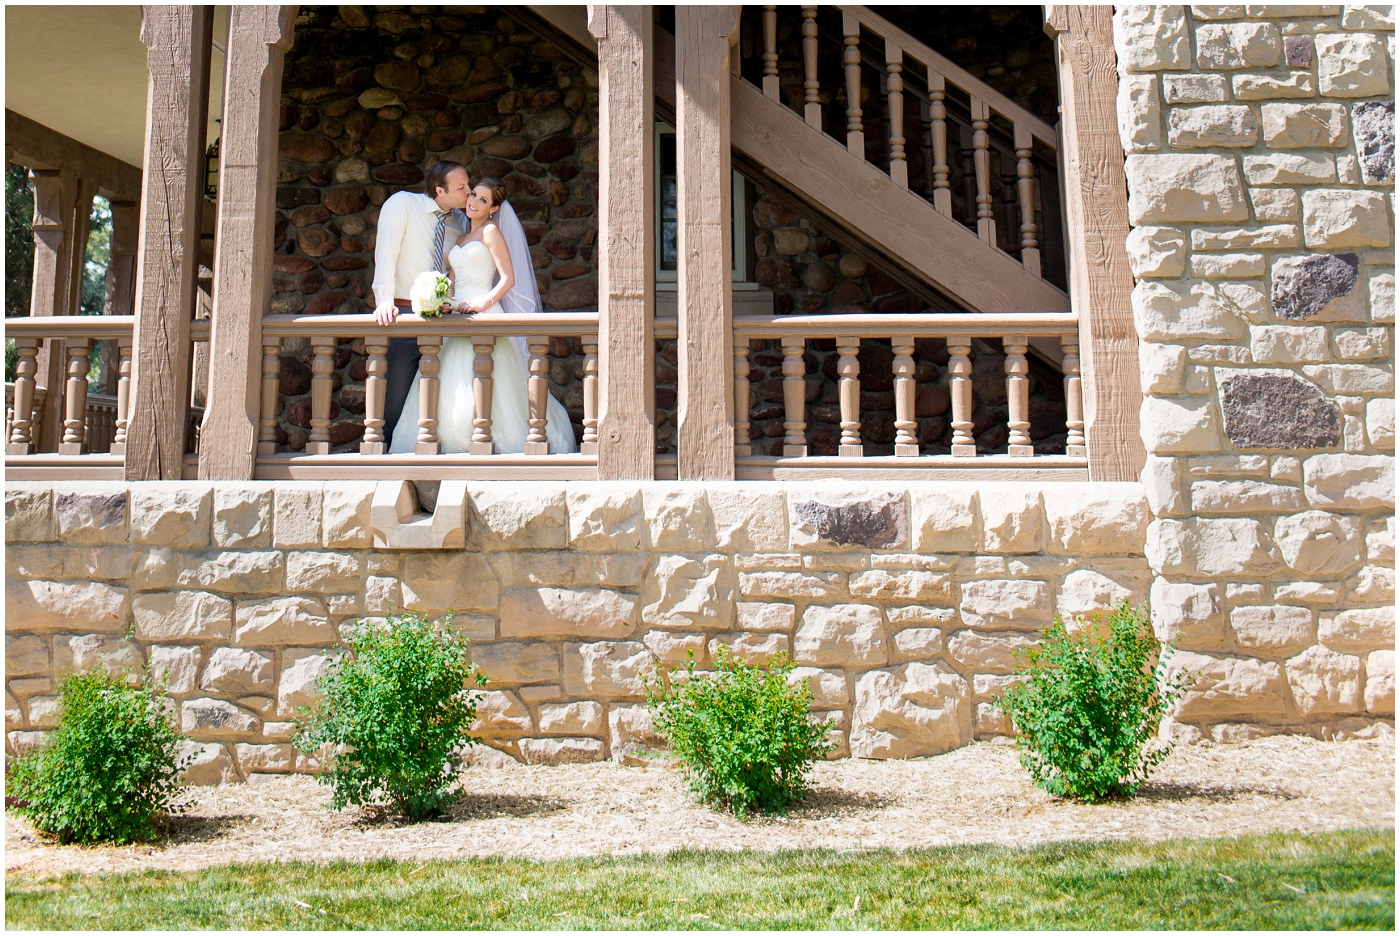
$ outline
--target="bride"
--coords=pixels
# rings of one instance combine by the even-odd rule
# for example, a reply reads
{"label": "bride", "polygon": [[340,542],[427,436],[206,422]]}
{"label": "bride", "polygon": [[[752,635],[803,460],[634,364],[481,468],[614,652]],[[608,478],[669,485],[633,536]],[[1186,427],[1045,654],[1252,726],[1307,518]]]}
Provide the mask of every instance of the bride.
{"label": "bride", "polygon": [[[453,312],[530,313],[541,308],[530,256],[522,226],[506,199],[504,186],[495,179],[484,179],[470,192],[465,210],[471,227],[448,252],[449,278],[453,284]],[[493,353],[491,431],[495,453],[523,453],[528,430],[528,347],[524,338],[496,337]],[[466,453],[473,433],[474,407],[473,386],[475,351],[468,337],[446,337],[440,348],[438,436],[441,453]],[[577,449],[568,413],[552,394],[546,393],[547,415],[546,435],[549,453],[574,453]],[[389,453],[413,453],[418,431],[419,381],[414,381],[392,439]],[[517,280],[516,269],[524,274]]]}

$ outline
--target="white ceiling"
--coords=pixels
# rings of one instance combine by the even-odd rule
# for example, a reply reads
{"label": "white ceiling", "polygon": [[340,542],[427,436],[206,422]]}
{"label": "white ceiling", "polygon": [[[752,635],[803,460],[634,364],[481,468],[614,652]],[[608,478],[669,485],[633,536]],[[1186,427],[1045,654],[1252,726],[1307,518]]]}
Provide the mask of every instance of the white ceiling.
{"label": "white ceiling", "polygon": [[[141,14],[140,6],[5,6],[5,107],[134,166],[143,166],[147,80],[146,49],[140,38]],[[216,46],[212,56],[208,138],[211,143],[219,134],[215,120],[221,116],[224,58]],[[227,32],[227,7],[215,7],[214,35],[217,46],[224,46]]]}

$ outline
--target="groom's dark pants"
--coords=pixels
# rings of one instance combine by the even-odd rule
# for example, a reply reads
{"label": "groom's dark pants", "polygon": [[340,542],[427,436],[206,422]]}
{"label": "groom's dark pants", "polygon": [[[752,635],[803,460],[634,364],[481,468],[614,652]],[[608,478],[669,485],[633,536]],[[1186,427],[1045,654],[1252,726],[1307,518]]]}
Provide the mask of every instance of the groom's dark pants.
{"label": "groom's dark pants", "polygon": [[[394,338],[390,340],[386,359],[387,367],[384,418],[385,418],[384,435],[386,444],[392,441],[394,429],[401,416],[408,395],[417,376],[417,370],[421,356],[416,338]],[[416,414],[410,414],[410,418],[416,420]]]}

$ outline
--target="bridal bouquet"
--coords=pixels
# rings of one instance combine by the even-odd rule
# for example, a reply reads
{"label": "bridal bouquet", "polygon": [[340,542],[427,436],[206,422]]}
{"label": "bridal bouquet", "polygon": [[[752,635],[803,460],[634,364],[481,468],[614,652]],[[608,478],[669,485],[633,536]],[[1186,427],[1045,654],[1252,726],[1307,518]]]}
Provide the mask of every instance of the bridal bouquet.
{"label": "bridal bouquet", "polygon": [[416,278],[410,293],[411,308],[414,312],[425,317],[441,317],[441,305],[450,300],[451,288],[448,277],[444,274],[433,271],[425,271]]}

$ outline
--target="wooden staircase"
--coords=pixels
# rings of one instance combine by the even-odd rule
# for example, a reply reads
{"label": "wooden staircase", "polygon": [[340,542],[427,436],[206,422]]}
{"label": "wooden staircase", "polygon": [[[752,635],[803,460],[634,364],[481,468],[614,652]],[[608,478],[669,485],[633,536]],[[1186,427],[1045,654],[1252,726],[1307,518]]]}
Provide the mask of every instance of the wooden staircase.
{"label": "wooden staircase", "polygon": [[[888,170],[865,159],[864,128],[876,122],[849,108],[845,143],[822,130],[821,104],[816,101],[817,50],[816,15],[803,24],[808,95],[801,114],[779,100],[774,44],[769,39],[763,89],[737,76],[731,83],[731,139],[736,155],[887,260],[970,312],[1068,312],[1069,295],[1040,276],[1040,258],[1035,246],[1032,148],[1041,153],[1057,148],[1054,129],[866,7],[837,6],[843,25],[847,80],[858,89],[862,32],[883,39],[888,109],[880,120],[889,122]],[[940,101],[965,103],[976,132],[974,147],[978,213],[975,230],[954,218],[947,192],[947,129],[953,121],[935,111],[933,145],[937,151],[941,132],[942,189],[930,199],[910,190],[903,152],[903,71],[908,62],[921,69]],[[1009,125],[1020,164],[1022,215],[1021,260],[998,248],[988,180],[992,133]],[[583,6],[536,6],[528,9],[556,35],[596,54],[596,42],[588,31]],[[675,107],[675,37],[657,26],[655,87],[660,106]]]}

